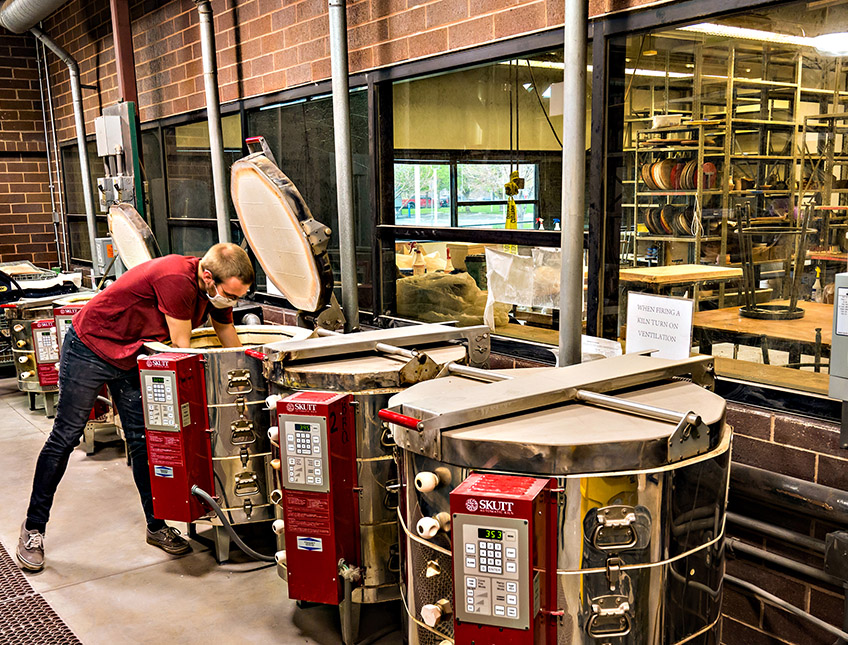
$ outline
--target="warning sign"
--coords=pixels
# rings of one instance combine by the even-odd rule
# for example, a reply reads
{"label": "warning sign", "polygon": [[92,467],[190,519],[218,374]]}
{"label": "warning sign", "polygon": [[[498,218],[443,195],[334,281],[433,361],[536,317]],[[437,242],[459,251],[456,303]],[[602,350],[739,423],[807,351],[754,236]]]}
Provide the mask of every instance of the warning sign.
{"label": "warning sign", "polygon": [[157,466],[171,466],[184,467],[182,444],[182,438],[179,433],[147,431],[147,439],[149,462]]}

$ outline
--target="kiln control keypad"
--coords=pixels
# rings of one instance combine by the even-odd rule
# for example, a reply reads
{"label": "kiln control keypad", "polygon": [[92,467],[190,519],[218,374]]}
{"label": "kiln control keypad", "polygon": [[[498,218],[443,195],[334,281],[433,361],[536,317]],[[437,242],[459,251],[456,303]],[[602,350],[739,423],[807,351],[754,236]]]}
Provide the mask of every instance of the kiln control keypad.
{"label": "kiln control keypad", "polygon": [[494,619],[518,620],[521,616],[522,606],[520,589],[527,589],[526,581],[520,580],[518,531],[511,528],[470,524],[462,525],[463,554],[464,564],[462,569],[464,584],[458,586],[457,593],[462,594],[460,590],[464,586],[464,609],[467,614]]}
{"label": "kiln control keypad", "polygon": [[286,421],[280,426],[285,428],[285,457],[287,468],[286,485],[301,490],[315,490],[326,489],[325,459],[323,457],[322,426],[318,423],[305,421]]}
{"label": "kiln control keypad", "polygon": [[175,376],[173,372],[163,371],[152,372],[142,371],[142,378],[144,385],[143,398],[145,406],[145,413],[148,428],[170,430],[179,430],[178,407],[175,402],[174,391]]}

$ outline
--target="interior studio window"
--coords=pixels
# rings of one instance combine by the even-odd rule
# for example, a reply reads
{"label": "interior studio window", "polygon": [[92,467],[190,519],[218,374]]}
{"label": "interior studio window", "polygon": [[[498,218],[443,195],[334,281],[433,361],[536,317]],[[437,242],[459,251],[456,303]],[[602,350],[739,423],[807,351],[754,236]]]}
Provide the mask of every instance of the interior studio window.
{"label": "interior studio window", "polygon": [[[328,250],[335,274],[338,280],[340,257],[339,248],[332,97],[326,94],[305,99],[299,99],[267,106],[247,114],[247,127],[250,136],[263,136],[270,147],[281,170],[294,182],[316,220],[328,226],[332,231]],[[370,189],[371,181],[368,124],[368,95],[362,88],[354,88],[350,94],[351,140],[357,277],[359,285],[359,300],[362,308],[367,310],[373,298],[371,194]],[[266,285],[267,292],[274,293],[273,285]]]}
{"label": "interior studio window", "polygon": [[505,184],[509,181],[512,170],[517,169],[520,177],[525,184],[513,198],[516,204],[517,220],[517,229],[538,229],[542,221],[537,222],[538,203],[536,190],[538,165],[534,164],[482,163],[465,163],[457,165],[457,226],[468,228],[504,228],[506,223],[508,197],[505,191]]}
{"label": "interior studio window", "polygon": [[[168,242],[171,251],[178,254],[201,256],[217,241],[216,215],[208,125],[206,121],[163,128],[167,190],[168,220]],[[221,118],[224,148],[225,177],[229,178],[230,165],[243,155],[241,121],[239,113]],[[235,218],[235,212],[228,192],[227,204],[230,218]]]}
{"label": "interior studio window", "polygon": [[[619,248],[606,250],[620,259],[620,293],[649,290],[654,277],[674,266],[675,283],[662,287],[663,294],[694,299],[694,344],[703,353],[714,354],[719,375],[746,380],[765,380],[785,387],[827,393],[827,367],[833,311],[834,275],[848,266],[848,83],[846,60],[817,49],[815,36],[848,30],[848,6],[795,3],[612,39],[608,61],[610,84],[605,216],[621,234]],[[619,298],[619,330],[626,321],[626,297]]]}

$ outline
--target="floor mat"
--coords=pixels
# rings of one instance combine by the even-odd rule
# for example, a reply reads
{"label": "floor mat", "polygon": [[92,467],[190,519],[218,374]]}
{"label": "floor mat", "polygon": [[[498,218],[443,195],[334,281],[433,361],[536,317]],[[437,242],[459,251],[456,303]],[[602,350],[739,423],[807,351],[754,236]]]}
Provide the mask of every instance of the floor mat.
{"label": "floor mat", "polygon": [[82,643],[49,605],[42,596],[34,591],[23,573],[4,547],[0,543],[0,643],[6,645],[77,645]]}

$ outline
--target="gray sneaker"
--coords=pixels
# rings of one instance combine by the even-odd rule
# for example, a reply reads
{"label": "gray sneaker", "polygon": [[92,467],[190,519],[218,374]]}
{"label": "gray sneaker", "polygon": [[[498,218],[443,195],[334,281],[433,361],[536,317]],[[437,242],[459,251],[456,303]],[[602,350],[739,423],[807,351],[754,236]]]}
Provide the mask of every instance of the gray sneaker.
{"label": "gray sneaker", "polygon": [[192,551],[191,545],[185,539],[181,537],[179,530],[174,527],[167,526],[157,531],[153,532],[148,529],[146,533],[146,539],[147,543],[160,548],[170,554],[175,555],[181,555]]}
{"label": "gray sneaker", "polygon": [[43,570],[44,564],[44,534],[36,530],[27,530],[25,521],[21,528],[21,532],[16,553],[17,559],[24,569],[35,572]]}

